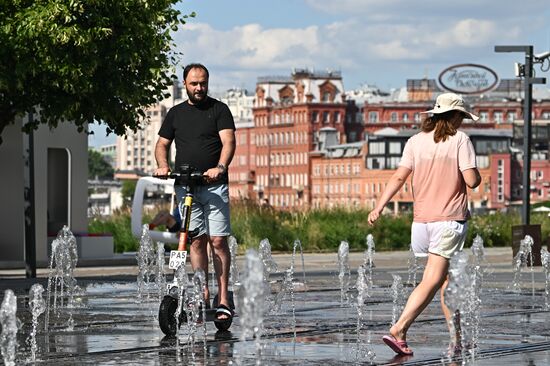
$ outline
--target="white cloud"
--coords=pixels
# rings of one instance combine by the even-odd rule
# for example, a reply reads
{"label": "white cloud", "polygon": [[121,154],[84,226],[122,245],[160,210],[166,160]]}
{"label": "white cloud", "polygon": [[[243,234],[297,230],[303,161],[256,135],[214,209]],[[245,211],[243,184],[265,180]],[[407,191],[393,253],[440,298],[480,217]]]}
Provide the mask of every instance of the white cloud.
{"label": "white cloud", "polygon": [[[535,14],[527,26],[521,14],[494,15],[507,6],[493,0],[466,0],[458,4],[427,0],[417,7],[412,7],[409,0],[341,0],[304,0],[312,7],[328,12],[350,13],[351,14],[329,24],[289,28],[267,28],[259,24],[244,24],[225,30],[219,30],[208,24],[188,22],[174,37],[183,54],[184,63],[197,61],[224,71],[218,82],[223,86],[235,86],[245,81],[250,86],[258,76],[271,75],[289,75],[292,68],[313,67],[317,69],[334,68],[350,73],[367,70],[382,70],[388,74],[397,69],[412,71],[429,66],[434,68],[454,62],[472,61],[471,56],[483,55],[489,58],[494,56],[494,44],[512,44],[522,40],[529,27],[540,28],[545,26]],[[538,0],[524,0],[529,7]],[[416,16],[412,14],[426,10],[426,14]],[[484,6],[490,9],[479,10]]]}
{"label": "white cloud", "polygon": [[316,26],[299,29],[263,29],[259,24],[251,24],[235,27],[227,31],[221,31],[214,29],[208,24],[190,24],[180,30],[175,37],[177,43],[186,56],[193,60],[202,59],[205,63],[254,69],[275,68],[289,68],[302,63],[311,64],[314,60],[314,56],[318,47],[318,30]]}

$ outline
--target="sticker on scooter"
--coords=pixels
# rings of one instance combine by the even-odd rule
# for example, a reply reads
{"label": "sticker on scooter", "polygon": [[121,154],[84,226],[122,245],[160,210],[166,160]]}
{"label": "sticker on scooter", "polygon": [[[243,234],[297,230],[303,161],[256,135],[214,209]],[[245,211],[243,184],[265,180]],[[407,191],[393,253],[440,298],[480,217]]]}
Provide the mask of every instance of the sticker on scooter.
{"label": "sticker on scooter", "polygon": [[181,265],[185,265],[187,255],[187,251],[183,251],[173,250],[170,253],[169,265],[168,263],[169,270],[170,269],[176,269]]}

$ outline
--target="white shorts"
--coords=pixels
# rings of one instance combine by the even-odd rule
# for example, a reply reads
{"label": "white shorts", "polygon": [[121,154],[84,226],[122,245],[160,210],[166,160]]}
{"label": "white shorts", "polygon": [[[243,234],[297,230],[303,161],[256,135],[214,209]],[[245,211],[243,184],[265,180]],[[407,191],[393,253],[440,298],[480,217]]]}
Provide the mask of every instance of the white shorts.
{"label": "white shorts", "polygon": [[422,223],[413,222],[411,230],[411,247],[416,257],[424,257],[431,253],[447,258],[451,258],[453,254],[463,249],[466,237],[468,225],[466,221],[440,221],[436,222]]}

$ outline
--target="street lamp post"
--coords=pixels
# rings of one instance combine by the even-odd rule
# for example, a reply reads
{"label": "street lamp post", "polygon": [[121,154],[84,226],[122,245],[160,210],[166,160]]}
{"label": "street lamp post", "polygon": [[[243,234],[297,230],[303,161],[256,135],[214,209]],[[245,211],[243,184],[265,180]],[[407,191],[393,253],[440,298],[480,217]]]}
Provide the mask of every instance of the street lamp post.
{"label": "street lamp post", "polygon": [[523,202],[522,209],[522,217],[523,225],[529,225],[530,221],[530,181],[531,159],[531,143],[532,97],[532,84],[542,84],[546,83],[546,79],[533,77],[533,45],[509,46],[496,46],[495,48],[495,52],[499,53],[510,52],[521,52],[525,53],[524,73],[520,71],[518,76],[524,76],[524,91],[523,116],[524,121],[523,136],[524,153],[523,160],[523,168],[522,185],[523,183],[522,198]]}

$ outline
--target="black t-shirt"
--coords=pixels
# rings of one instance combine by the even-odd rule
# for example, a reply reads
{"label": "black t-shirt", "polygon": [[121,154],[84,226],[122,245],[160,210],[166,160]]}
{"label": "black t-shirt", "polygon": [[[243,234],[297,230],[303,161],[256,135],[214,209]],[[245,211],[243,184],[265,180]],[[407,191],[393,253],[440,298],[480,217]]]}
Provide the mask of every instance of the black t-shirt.
{"label": "black t-shirt", "polygon": [[[206,101],[198,105],[191,105],[186,101],[171,108],[167,114],[159,131],[158,135],[169,140],[175,140],[176,152],[176,168],[187,163],[203,172],[218,165],[222,147],[222,143],[218,132],[225,129],[235,129],[233,117],[227,105],[215,99],[208,97]],[[219,182],[228,183],[227,171]]]}

